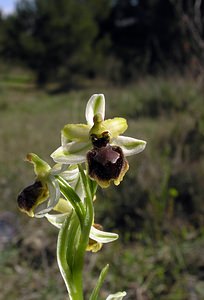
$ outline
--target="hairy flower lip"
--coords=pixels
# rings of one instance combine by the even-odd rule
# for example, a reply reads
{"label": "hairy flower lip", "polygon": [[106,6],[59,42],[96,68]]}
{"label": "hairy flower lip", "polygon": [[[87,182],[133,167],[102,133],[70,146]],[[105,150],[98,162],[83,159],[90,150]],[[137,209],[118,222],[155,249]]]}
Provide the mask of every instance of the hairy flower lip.
{"label": "hairy flower lip", "polygon": [[[39,181],[35,181],[34,183],[28,186],[22,190],[17,199],[17,202],[20,210],[26,213],[30,216],[34,216],[33,208],[37,205],[38,201],[39,198],[43,198],[47,196],[43,187],[42,183]],[[44,197],[43,195],[44,193]]]}
{"label": "hairy flower lip", "polygon": [[47,212],[51,211],[58,201],[60,196],[60,191],[58,181],[52,173],[52,169],[47,163],[34,153],[29,153],[26,157],[27,161],[33,164],[35,175],[36,173],[36,180],[34,184],[24,189],[19,196],[17,200],[18,201],[19,209],[26,213],[32,217],[36,217],[40,218],[44,216]]}
{"label": "hairy flower lip", "polygon": [[123,178],[128,169],[128,163],[124,156],[122,151],[120,147],[116,146],[112,146],[108,144],[107,146],[99,148],[95,148],[91,150],[87,153],[88,171],[89,175],[92,179],[96,180],[99,185],[103,188],[108,187],[112,181],[117,185],[118,185]]}

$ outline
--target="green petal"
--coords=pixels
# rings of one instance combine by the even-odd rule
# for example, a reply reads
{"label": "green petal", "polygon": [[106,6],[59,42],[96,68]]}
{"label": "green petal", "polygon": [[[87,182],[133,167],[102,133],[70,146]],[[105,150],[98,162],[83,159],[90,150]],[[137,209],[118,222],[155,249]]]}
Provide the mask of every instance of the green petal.
{"label": "green petal", "polygon": [[89,125],[93,126],[94,122],[93,123],[93,119],[96,114],[100,114],[103,120],[105,116],[105,98],[103,94],[95,94],[93,95],[92,95],[87,104],[85,114],[87,122]]}
{"label": "green petal", "polygon": [[62,131],[62,132],[67,139],[71,141],[88,141],[89,137],[89,131],[91,127],[90,125],[82,124],[69,124],[65,125]]}
{"label": "green petal", "polygon": [[50,167],[44,160],[40,159],[37,155],[33,153],[28,153],[26,157],[26,160],[30,162],[34,165],[34,171],[37,176],[42,179],[47,176],[51,168]]}
{"label": "green petal", "polygon": [[122,300],[125,295],[126,297],[126,292],[117,292],[119,293],[109,295],[106,299],[107,300]]}
{"label": "green petal", "polygon": [[99,230],[93,226],[91,228],[90,234],[90,238],[98,242],[99,243],[108,243],[114,241],[118,239],[118,234],[107,232]]}
{"label": "green petal", "polygon": [[108,119],[104,121],[103,120],[103,124],[106,128],[106,130],[110,132],[111,136],[111,138],[115,138],[126,131],[128,127],[126,119],[117,117],[118,118]]}
{"label": "green petal", "polygon": [[82,142],[72,142],[63,147],[62,146],[60,147],[51,154],[51,156],[55,162],[66,164],[75,164],[82,163],[86,161],[86,156],[87,152],[91,149],[91,142],[86,142],[88,143]]}
{"label": "green petal", "polygon": [[112,140],[111,144],[113,145],[117,145],[118,146],[122,149],[125,156],[129,156],[132,155],[137,154],[142,151],[143,151],[146,145],[146,142],[142,140],[136,139],[130,137],[124,136],[120,136]]}
{"label": "green petal", "polygon": [[58,202],[53,209],[55,211],[59,213],[70,213],[72,209],[72,207],[70,203],[66,200],[64,198],[60,198]]}

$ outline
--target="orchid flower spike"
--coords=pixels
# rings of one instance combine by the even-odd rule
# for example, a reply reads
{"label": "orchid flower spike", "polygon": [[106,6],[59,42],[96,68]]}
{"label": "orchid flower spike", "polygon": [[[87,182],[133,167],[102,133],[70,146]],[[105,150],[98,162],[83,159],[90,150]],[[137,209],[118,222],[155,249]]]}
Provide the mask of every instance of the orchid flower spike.
{"label": "orchid flower spike", "polygon": [[69,124],[65,125],[61,132],[62,140],[62,145],[57,150],[53,152],[51,156],[55,162],[66,164],[74,164],[86,162],[88,167],[88,173],[91,179],[95,180],[101,187],[105,188],[109,186],[112,181],[117,186],[122,180],[129,167],[126,156],[134,155],[144,150],[146,143],[145,141],[121,135],[125,132],[128,126],[126,119],[117,117],[112,119],[105,120],[105,98],[103,94],[94,94],[89,100],[86,107],[85,115],[87,124]]}

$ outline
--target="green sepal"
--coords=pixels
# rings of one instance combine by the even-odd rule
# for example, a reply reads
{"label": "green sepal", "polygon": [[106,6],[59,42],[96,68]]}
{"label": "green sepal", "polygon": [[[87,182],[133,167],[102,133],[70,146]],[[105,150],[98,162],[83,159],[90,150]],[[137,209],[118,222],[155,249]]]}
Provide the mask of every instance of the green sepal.
{"label": "green sepal", "polygon": [[144,149],[146,146],[146,141],[141,140],[125,136],[120,136],[114,139],[113,139],[111,143],[114,145],[114,144],[118,146],[122,149],[123,153],[125,156],[129,156],[137,154],[144,150]]}
{"label": "green sepal", "polygon": [[82,124],[68,124],[66,125],[65,125],[62,131],[62,133],[68,140],[73,141],[88,141],[89,132],[90,128],[90,125]]}
{"label": "green sepal", "polygon": [[61,163],[64,164],[75,164],[82,163],[86,161],[86,155],[89,150],[90,150],[91,146],[91,141],[86,140],[88,141],[86,142],[78,142],[74,141],[60,147],[54,151],[51,155],[51,156],[55,162]]}
{"label": "green sepal", "polygon": [[42,180],[43,179],[47,176],[51,168],[50,167],[48,163],[43,160],[37,155],[33,153],[30,153],[26,155],[26,160],[34,165],[34,171],[38,178]]}
{"label": "green sepal", "polygon": [[110,132],[110,134],[111,138],[115,138],[122,134],[126,131],[128,127],[126,119],[118,117],[116,117],[112,119],[108,119],[103,121],[103,125],[106,129],[106,130]]}

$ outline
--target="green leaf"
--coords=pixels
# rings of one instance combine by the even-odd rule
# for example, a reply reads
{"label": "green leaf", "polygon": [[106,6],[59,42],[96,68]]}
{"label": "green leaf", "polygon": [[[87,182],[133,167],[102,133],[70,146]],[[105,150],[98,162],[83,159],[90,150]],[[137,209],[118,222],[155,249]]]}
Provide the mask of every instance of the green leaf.
{"label": "green leaf", "polygon": [[90,297],[90,300],[98,300],[99,293],[103,283],[107,274],[109,267],[108,263],[102,270],[100,274],[99,278],[95,287]]}
{"label": "green leaf", "polygon": [[83,203],[77,194],[74,190],[62,177],[58,176],[58,180],[60,185],[60,189],[63,196],[70,202],[74,209],[80,221],[81,226],[83,226],[84,221],[84,217],[85,211]]}
{"label": "green leaf", "polygon": [[68,291],[70,294],[70,287],[69,287],[71,280],[71,271],[69,266],[68,266],[66,257],[67,253],[68,235],[67,233],[70,225],[70,222],[72,214],[70,214],[65,220],[59,232],[57,243],[57,260],[60,271],[66,285]]}
{"label": "green leaf", "polygon": [[77,261],[77,253],[80,246],[79,242],[81,234],[80,225],[79,220],[76,214],[73,209],[73,211],[65,220],[59,232],[57,246],[57,260],[61,273],[66,285],[69,296],[71,300],[83,300],[82,277],[82,269],[76,268],[77,264],[76,259]]}

